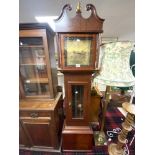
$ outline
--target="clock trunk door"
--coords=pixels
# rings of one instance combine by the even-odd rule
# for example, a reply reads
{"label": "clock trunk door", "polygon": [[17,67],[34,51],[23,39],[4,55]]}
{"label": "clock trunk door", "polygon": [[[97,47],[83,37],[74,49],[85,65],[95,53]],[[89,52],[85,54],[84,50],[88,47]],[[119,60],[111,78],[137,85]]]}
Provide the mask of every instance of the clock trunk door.
{"label": "clock trunk door", "polygon": [[87,114],[88,96],[88,83],[86,82],[69,82],[68,85],[68,94],[67,106],[68,104],[67,123],[69,125],[87,125]]}

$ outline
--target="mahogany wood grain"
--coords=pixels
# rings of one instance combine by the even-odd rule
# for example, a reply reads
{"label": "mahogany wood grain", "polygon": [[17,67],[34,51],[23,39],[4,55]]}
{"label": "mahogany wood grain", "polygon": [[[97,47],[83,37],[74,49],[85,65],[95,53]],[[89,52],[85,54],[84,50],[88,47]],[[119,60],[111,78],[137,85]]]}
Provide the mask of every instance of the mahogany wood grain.
{"label": "mahogany wood grain", "polygon": [[96,95],[97,96],[91,96],[91,100],[89,108],[89,121],[91,122],[98,123],[99,119],[99,115],[100,105],[101,97]]}
{"label": "mahogany wood grain", "polygon": [[20,144],[25,143],[24,145],[28,147],[35,148],[44,148],[49,147],[49,149],[58,149],[60,144],[60,139],[63,121],[63,104],[62,93],[59,92],[54,100],[25,100],[20,101],[20,105],[19,109],[20,109],[19,117],[21,125],[20,132],[20,139],[22,139],[24,134],[25,134],[25,136],[28,141],[27,144],[25,140],[20,140]]}
{"label": "mahogany wood grain", "polygon": [[26,146],[30,146],[29,143],[28,139],[24,131],[23,132],[23,128],[20,121],[19,124],[19,133],[20,137],[19,135],[19,141],[20,145]]}
{"label": "mahogany wood grain", "polygon": [[61,99],[62,101],[62,93],[60,92],[56,95],[55,99],[22,99],[20,100],[19,109],[21,111],[28,111],[26,110],[33,111],[45,111],[54,110],[56,108],[57,104]]}
{"label": "mahogany wood grain", "polygon": [[[51,136],[49,131],[51,130],[50,125],[50,120],[46,119],[34,119],[30,118],[32,119],[22,119],[22,122],[25,127],[25,130],[27,130],[27,132],[31,138],[34,146],[52,146],[53,144],[51,143],[51,139],[52,137]],[[49,138],[50,136],[51,138]]]}
{"label": "mahogany wood grain", "polygon": [[71,129],[69,126],[68,126],[64,127],[64,128],[62,132],[62,136],[63,140],[62,143],[62,147],[64,152],[70,150],[86,151],[86,150],[91,152],[92,151],[93,141],[93,132],[89,127],[85,126],[82,127],[76,126],[73,127],[72,125]]}
{"label": "mahogany wood grain", "polygon": [[20,111],[20,117],[33,117],[31,118],[40,117],[50,117],[51,115],[51,111],[39,111],[36,110],[32,111]]}
{"label": "mahogany wood grain", "polygon": [[62,11],[60,15],[55,21],[55,31],[58,32],[68,32],[66,33],[73,32],[82,32],[87,33],[94,32],[98,33],[103,31],[102,30],[104,19],[103,19],[98,16],[95,8],[94,5],[90,4],[88,4],[86,5],[86,9],[87,11],[91,11],[91,15],[87,19],[82,17],[81,12],[81,11],[76,12],[76,16],[72,18],[69,18],[67,14],[67,11],[71,11],[72,9],[71,5],[70,4],[66,4],[62,9]]}

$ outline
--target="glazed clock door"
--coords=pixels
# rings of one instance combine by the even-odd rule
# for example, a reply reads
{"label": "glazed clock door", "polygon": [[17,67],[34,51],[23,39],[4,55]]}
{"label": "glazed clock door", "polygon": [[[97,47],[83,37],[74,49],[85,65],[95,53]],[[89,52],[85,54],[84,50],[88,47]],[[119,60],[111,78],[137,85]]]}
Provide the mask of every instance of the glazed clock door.
{"label": "glazed clock door", "polygon": [[[72,77],[69,76],[65,77],[65,78],[67,82],[67,87],[66,91],[67,95],[66,99],[67,105],[66,109],[67,111],[66,117],[67,121],[67,125],[80,125],[78,126],[87,125],[88,123],[88,116],[89,110],[88,112],[89,106],[89,101],[90,103],[88,96],[89,98],[90,93],[89,92],[89,85],[90,79],[89,81],[89,76],[82,75],[84,76],[78,75],[72,75]],[[82,80],[83,78],[83,82]]]}

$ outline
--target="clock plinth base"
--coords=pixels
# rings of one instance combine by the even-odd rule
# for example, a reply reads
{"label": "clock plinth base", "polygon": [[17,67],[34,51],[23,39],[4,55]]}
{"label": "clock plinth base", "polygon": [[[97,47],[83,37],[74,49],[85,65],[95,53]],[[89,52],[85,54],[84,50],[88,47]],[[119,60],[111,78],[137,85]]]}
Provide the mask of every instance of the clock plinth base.
{"label": "clock plinth base", "polygon": [[86,126],[87,127],[83,126],[79,127],[80,126],[65,126],[62,132],[62,148],[63,152],[68,151],[78,151],[83,152],[87,151],[88,152],[92,152],[93,142],[93,133],[92,129]]}

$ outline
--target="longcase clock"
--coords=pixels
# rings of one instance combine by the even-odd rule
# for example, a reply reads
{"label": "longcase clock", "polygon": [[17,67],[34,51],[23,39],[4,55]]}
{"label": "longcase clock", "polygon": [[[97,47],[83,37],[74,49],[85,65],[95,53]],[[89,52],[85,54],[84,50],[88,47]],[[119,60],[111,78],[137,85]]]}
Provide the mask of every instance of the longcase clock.
{"label": "longcase clock", "polygon": [[76,11],[76,16],[73,18],[69,18],[67,14],[67,10],[69,11],[73,10],[69,4],[66,4],[63,8],[61,13],[59,17],[55,21],[55,28],[57,39],[58,48],[59,56],[59,67],[61,72],[64,73],[65,97],[65,109],[66,117],[62,133],[62,147],[63,151],[91,151],[93,144],[93,132],[89,125],[89,112],[91,88],[91,77],[95,70],[97,66],[97,62],[98,52],[97,53],[98,45],[98,34],[102,32],[102,28],[104,19],[99,18],[96,12],[95,7],[91,4],[87,4],[86,7],[87,11],[90,11],[91,13],[90,17],[86,19],[82,17],[81,13],[80,4],[78,4]]}

